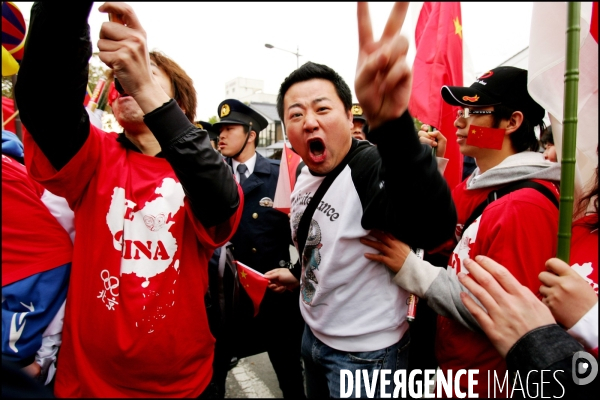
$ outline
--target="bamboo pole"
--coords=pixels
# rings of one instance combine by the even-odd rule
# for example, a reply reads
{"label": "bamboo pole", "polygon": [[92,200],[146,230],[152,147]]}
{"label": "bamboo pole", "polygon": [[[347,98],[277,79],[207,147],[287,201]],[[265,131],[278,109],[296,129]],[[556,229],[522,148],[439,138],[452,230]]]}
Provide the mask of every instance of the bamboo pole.
{"label": "bamboo pole", "polygon": [[570,244],[573,213],[575,166],[578,100],[579,66],[580,32],[580,14],[581,4],[577,2],[568,2],[566,45],[565,84],[563,131],[563,143],[561,163],[561,182],[559,216],[559,224],[557,258],[569,263],[570,253]]}

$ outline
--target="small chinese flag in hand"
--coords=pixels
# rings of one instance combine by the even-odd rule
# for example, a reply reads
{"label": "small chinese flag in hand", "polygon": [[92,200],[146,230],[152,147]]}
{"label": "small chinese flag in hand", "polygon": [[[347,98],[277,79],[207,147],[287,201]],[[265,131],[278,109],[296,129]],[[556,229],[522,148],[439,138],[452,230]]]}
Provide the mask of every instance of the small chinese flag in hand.
{"label": "small chinese flag in hand", "polygon": [[266,291],[269,281],[264,275],[240,262],[236,260],[239,281],[252,301],[254,306],[254,316],[258,315],[260,304]]}
{"label": "small chinese flag in hand", "polygon": [[500,129],[492,128],[470,125],[468,134],[467,139],[467,145],[475,146],[480,148],[484,148],[500,150],[502,147],[503,140],[505,135],[505,129]]}

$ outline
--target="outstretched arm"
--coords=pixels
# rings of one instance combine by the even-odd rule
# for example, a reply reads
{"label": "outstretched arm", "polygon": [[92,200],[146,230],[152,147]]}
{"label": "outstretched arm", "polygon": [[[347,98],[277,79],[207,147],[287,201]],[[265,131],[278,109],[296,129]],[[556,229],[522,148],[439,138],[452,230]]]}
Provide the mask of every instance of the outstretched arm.
{"label": "outstretched arm", "polygon": [[145,114],[144,121],[159,142],[162,152],[173,168],[181,183],[195,215],[206,227],[212,227],[229,219],[235,212],[241,203],[238,187],[228,167],[210,145],[206,132],[194,126],[154,78],[147,48],[146,34],[132,7],[124,3],[108,2],[99,7],[99,11],[118,15],[123,24],[115,22],[105,22],[102,26],[98,43],[100,59],[113,69],[116,76],[126,93],[133,97]]}
{"label": "outstretched arm", "polygon": [[437,164],[428,147],[419,143],[412,118],[407,110],[411,92],[412,72],[407,62],[408,40],[399,34],[408,9],[408,2],[395,3],[380,40],[374,42],[368,3],[359,2],[357,7],[359,47],[355,85],[355,93],[371,126],[370,135],[381,157],[382,167],[377,175],[369,178],[384,188],[383,195],[376,187],[370,188],[370,192],[382,195],[368,197],[362,225],[367,229],[377,228],[386,230],[413,246],[428,249],[435,248],[450,238],[455,229],[456,213],[446,181],[437,171]]}
{"label": "outstretched arm", "polygon": [[[15,97],[19,108],[21,120],[37,144],[56,170],[60,170],[81,149],[89,134],[89,117],[83,105],[88,79],[88,65],[92,52],[92,46],[87,18],[94,3],[90,1],[71,2],[37,2],[32,6],[28,31],[24,52],[15,89]],[[58,116],[60,120],[60,128],[50,128]]]}
{"label": "outstretched arm", "polygon": [[465,290],[458,280],[456,275],[444,268],[434,266],[428,262],[418,258],[405,243],[393,237],[390,233],[373,230],[369,233],[378,240],[372,240],[367,237],[361,238],[362,243],[375,249],[379,253],[365,253],[364,256],[369,259],[383,264],[395,274],[394,283],[406,290],[426,300],[429,306],[438,314],[452,318],[471,330],[478,330],[479,326],[473,317],[463,304],[460,296]]}

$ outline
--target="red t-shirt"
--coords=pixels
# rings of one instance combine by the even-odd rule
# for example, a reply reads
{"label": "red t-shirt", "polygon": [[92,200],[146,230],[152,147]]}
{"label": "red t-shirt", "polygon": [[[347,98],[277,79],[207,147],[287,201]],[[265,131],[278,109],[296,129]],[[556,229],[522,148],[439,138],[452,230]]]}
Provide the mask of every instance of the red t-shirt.
{"label": "red t-shirt", "polygon": [[55,387],[57,397],[198,397],[211,380],[214,343],[208,324],[204,301],[208,285],[208,261],[215,249],[228,241],[239,223],[242,207],[227,222],[207,230],[195,218],[186,198],[182,186],[169,163],[164,159],[144,155],[124,148],[116,140],[116,133],[108,134],[91,126],[90,135],[82,148],[70,162],[57,173],[29,136],[25,136],[26,160],[31,176],[58,195],[65,197],[74,211],[76,236],[70,283],[65,314],[62,347],[59,356]]}
{"label": "red t-shirt", "polygon": [[2,155],[2,287],[41,272],[47,271],[71,262],[72,254],[72,244],[68,234],[41,200],[44,188],[29,177],[24,166],[9,156]]}
{"label": "red t-shirt", "polygon": [[[546,260],[555,256],[557,244],[558,218],[558,209],[542,194],[534,189],[527,188],[512,192],[493,202],[484,211],[467,229],[451,255],[448,270],[455,273],[468,271],[461,266],[466,256],[472,259],[477,255],[484,255],[493,259],[505,267],[523,284],[539,295],[539,273],[544,270]],[[501,397],[507,395],[506,384],[502,393],[497,385],[495,396],[493,390],[494,372],[501,383],[506,375],[506,363],[484,333],[471,331],[453,319],[438,316],[436,338],[436,354],[441,370],[478,369],[479,373],[475,379],[479,382],[474,390],[480,397]],[[466,190],[466,179],[453,190],[453,199],[458,210],[457,235],[461,234],[463,225],[477,206],[486,199],[492,188]],[[558,191],[554,185],[546,181],[536,180],[549,188],[558,197]],[[461,390],[466,393],[468,386],[467,375],[463,375],[461,381]],[[490,371],[490,381],[488,394],[488,371]]]}
{"label": "red t-shirt", "polygon": [[[582,278],[586,280],[598,296],[598,228],[596,228],[598,221],[598,214],[594,213],[585,216],[573,222],[571,234],[570,261],[571,268],[575,269]],[[598,356],[598,347],[590,348],[585,348],[596,357]]]}
{"label": "red t-shirt", "polygon": [[572,224],[570,255],[570,264],[582,277],[588,281],[598,295],[598,229],[594,227],[597,225],[598,217],[598,213],[593,213],[579,219]]}

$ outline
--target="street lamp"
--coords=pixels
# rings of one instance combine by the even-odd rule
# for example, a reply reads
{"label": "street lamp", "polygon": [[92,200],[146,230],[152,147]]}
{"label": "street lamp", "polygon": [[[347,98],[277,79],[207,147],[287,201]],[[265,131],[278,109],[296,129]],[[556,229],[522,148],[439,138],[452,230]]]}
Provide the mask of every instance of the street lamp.
{"label": "street lamp", "polygon": [[292,51],[280,48],[277,47],[267,43],[266,45],[265,43],[265,47],[271,49],[278,49],[295,55],[297,59],[297,70],[299,67],[299,57],[301,56],[299,53],[299,46],[297,46],[297,50],[296,52],[292,52]]}

